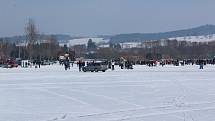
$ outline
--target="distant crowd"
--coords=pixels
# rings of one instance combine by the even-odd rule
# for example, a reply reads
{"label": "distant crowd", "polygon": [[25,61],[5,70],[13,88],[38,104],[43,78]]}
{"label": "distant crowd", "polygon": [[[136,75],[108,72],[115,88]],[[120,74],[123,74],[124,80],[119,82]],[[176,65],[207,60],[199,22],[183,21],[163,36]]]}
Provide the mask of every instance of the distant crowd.
{"label": "distant crowd", "polygon": [[203,66],[208,64],[215,65],[215,59],[186,59],[182,60],[174,59],[176,60],[172,59],[164,59],[162,60],[158,60],[160,61],[153,60],[139,61],[135,62],[135,64],[142,65],[146,65],[150,67],[161,65],[160,66],[170,65],[177,66],[194,65],[199,65],[199,68],[202,69],[203,69]]}
{"label": "distant crowd", "polygon": [[[101,71],[105,71],[108,69],[115,70],[115,66],[119,66],[120,69],[133,69],[133,65],[145,65],[149,67],[163,66],[168,65],[178,66],[193,65],[199,65],[199,69],[204,69],[204,66],[209,64],[214,65],[215,65],[215,58],[213,59],[186,59],[182,60],[176,59],[171,59],[151,60],[131,61],[130,60],[122,59],[115,59],[109,60],[101,59],[103,60],[87,59],[80,59],[76,61],[71,61],[68,55],[64,55],[66,56],[62,59],[60,59],[58,60],[60,65],[64,66],[65,70],[67,70],[71,68],[75,64],[76,64],[80,72],[82,71],[86,72],[87,71],[92,71],[90,72],[96,71],[94,72]],[[43,60],[44,61],[38,60],[31,60],[33,61],[25,60],[16,61],[14,60],[9,59],[7,60],[0,60],[0,67],[7,68],[11,68],[20,66],[25,68],[30,67],[40,68],[42,64],[43,65],[50,65],[56,63],[56,61],[51,62],[53,61]]]}

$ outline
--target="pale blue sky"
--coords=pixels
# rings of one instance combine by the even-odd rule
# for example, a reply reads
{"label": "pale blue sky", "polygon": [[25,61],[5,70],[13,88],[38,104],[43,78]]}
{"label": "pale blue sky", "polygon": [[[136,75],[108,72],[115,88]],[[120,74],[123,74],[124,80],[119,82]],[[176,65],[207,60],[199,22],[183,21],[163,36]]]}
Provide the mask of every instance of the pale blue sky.
{"label": "pale blue sky", "polygon": [[215,24],[215,0],[0,0],[0,36],[8,36],[24,34],[24,27],[27,22],[28,18],[34,19],[39,29],[39,32],[43,33],[79,35],[85,35],[89,36],[105,34],[134,33],[162,32],[186,28],[195,27],[200,25],[209,24]]}

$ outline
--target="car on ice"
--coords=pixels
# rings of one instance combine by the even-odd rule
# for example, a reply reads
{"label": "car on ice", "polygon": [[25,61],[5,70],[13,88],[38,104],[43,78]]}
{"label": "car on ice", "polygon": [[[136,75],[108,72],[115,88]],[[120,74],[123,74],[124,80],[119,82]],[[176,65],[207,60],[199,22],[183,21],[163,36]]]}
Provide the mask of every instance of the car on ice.
{"label": "car on ice", "polygon": [[6,61],[7,62],[2,65],[1,66],[1,67],[6,68],[17,68],[18,66],[18,65],[14,60],[10,60],[10,59]]}
{"label": "car on ice", "polygon": [[104,72],[108,69],[106,64],[105,64],[101,62],[91,62],[93,63],[88,63],[87,66],[85,66],[82,68],[83,72],[91,71],[92,72],[96,72],[100,71]]}

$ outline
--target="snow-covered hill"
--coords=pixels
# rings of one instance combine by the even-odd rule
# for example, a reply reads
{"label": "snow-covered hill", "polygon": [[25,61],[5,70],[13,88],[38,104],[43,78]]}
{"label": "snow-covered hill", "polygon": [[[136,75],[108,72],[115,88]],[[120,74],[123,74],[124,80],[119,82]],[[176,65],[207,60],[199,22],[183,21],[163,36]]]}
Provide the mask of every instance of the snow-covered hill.
{"label": "snow-covered hill", "polygon": [[89,40],[89,39],[93,39],[91,40],[97,44],[101,43],[105,43],[109,41],[110,40],[105,40],[102,38],[81,38],[79,39],[73,39],[68,41],[68,45],[70,46],[79,45],[87,45],[87,44]]}
{"label": "snow-covered hill", "polygon": [[151,40],[159,40],[163,39],[174,38],[188,36],[198,36],[211,35],[215,34],[215,25],[202,25],[204,26],[194,27],[196,28],[185,29],[174,31],[165,32],[155,33],[138,33],[122,34],[116,35],[111,37],[111,42],[117,43],[130,42],[141,42]]}
{"label": "snow-covered hill", "polygon": [[215,41],[215,34],[211,35],[199,36],[189,36],[181,37],[169,38],[169,40],[174,40],[183,41],[198,42],[206,42]]}

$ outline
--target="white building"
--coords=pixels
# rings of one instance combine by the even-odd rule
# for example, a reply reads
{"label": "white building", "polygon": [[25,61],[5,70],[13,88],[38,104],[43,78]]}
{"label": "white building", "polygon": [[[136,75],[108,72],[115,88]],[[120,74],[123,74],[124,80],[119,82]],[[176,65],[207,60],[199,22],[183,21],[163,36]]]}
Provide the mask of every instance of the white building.
{"label": "white building", "polygon": [[135,48],[141,48],[142,47],[142,43],[140,42],[127,42],[123,43],[120,43],[120,45],[122,48],[122,49]]}

